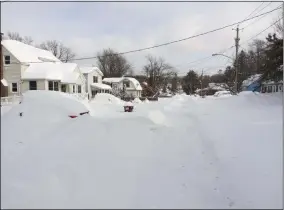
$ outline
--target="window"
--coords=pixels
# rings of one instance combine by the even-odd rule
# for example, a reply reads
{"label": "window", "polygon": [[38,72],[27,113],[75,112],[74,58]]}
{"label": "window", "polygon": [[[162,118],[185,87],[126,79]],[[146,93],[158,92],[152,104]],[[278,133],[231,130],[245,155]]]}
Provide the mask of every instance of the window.
{"label": "window", "polygon": [[61,90],[62,92],[66,92],[66,88],[67,90],[66,85],[67,84],[62,84],[61,86]]}
{"label": "window", "polygon": [[75,93],[75,85],[73,85],[73,93]]}
{"label": "window", "polygon": [[268,91],[266,92],[271,93],[272,91],[272,86],[268,86]]}
{"label": "window", "polygon": [[12,92],[18,92],[17,83],[12,83]]}
{"label": "window", "polygon": [[29,90],[37,90],[37,81],[29,81]]}
{"label": "window", "polygon": [[59,83],[55,81],[49,81],[48,84],[49,90],[54,91],[59,91]]}
{"label": "window", "polygon": [[130,82],[128,81],[124,81],[124,83],[123,83],[126,88],[129,88],[130,86]]}
{"label": "window", "polygon": [[51,90],[52,92],[53,88],[53,81],[49,81],[48,84],[49,90]]}
{"label": "window", "polygon": [[93,76],[93,83],[97,83],[98,82],[98,78],[95,76]]}
{"label": "window", "polygon": [[277,85],[275,86],[276,90],[275,92],[278,92],[278,86]]}
{"label": "window", "polygon": [[78,93],[81,93],[81,85],[78,85]]}
{"label": "window", "polygon": [[55,91],[59,91],[59,83],[58,82],[54,82],[54,89]]}
{"label": "window", "polygon": [[279,85],[279,91],[282,92],[283,92],[283,86],[281,85]]}
{"label": "window", "polygon": [[7,56],[4,56],[4,59],[5,65],[9,65],[11,62],[10,56],[9,55],[5,55]]}

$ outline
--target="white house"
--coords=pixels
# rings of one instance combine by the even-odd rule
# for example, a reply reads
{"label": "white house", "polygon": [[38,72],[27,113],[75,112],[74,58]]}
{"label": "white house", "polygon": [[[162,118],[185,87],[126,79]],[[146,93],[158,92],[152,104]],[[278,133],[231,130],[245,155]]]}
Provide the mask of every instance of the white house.
{"label": "white house", "polygon": [[282,80],[277,82],[271,81],[265,81],[261,83],[261,92],[264,93],[270,93],[279,92],[283,92],[283,82]]}
{"label": "white house", "polygon": [[125,90],[125,92],[128,96],[135,97],[141,97],[142,92],[142,88],[140,84],[135,78],[127,77],[122,77],[118,78],[105,78],[103,79],[103,83],[111,85],[113,93],[118,92]]}
{"label": "white house", "polygon": [[79,68],[77,64],[73,63],[31,63],[27,69],[23,72],[21,77],[22,81],[22,92],[29,90],[42,90],[59,91],[69,93],[77,93],[81,94],[85,93],[85,79]]}
{"label": "white house", "polygon": [[4,68],[3,75],[8,84],[8,95],[19,95],[28,90],[47,90],[60,91],[72,93],[85,92],[85,79],[77,65],[72,63],[63,63],[58,59],[49,51],[40,49],[14,40],[3,40],[1,43],[3,55],[3,66]]}
{"label": "white house", "polygon": [[83,74],[85,78],[86,83],[85,84],[87,94],[88,92],[89,97],[93,98],[97,93],[110,93],[112,89],[109,85],[103,84],[102,81],[103,74],[98,68],[94,66],[90,67],[84,66],[86,67],[80,67],[80,69]]}

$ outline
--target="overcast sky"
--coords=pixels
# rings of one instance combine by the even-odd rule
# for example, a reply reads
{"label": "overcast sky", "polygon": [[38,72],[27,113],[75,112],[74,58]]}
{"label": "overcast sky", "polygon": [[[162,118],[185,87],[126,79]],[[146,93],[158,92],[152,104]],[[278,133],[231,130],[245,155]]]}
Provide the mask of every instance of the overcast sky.
{"label": "overcast sky", "polygon": [[[18,32],[24,36],[30,36],[38,43],[51,38],[62,42],[76,53],[77,57],[95,56],[97,52],[105,48],[112,48],[118,52],[128,51],[151,46],[184,38],[218,28],[244,19],[259,6],[262,5],[252,16],[267,12],[282,4],[278,2],[269,3],[253,2],[198,2],[176,3],[172,2],[160,3],[145,3],[132,2],[124,3],[114,2],[97,3],[93,2],[37,3],[25,2],[21,3],[11,2],[1,4],[1,29],[4,34],[9,31]],[[180,75],[184,75],[190,68],[200,72],[203,68],[205,72],[211,74],[231,62],[228,58],[218,56],[196,63],[189,64],[195,60],[205,57],[234,45],[234,39],[236,32],[230,27],[223,30],[199,37],[162,47],[126,55],[126,57],[133,66],[136,73],[140,73],[146,61],[145,56],[149,54],[163,58],[177,69]],[[254,36],[277,20],[281,15],[281,9],[263,17],[240,32],[241,43]],[[80,64],[96,64],[95,58],[78,62]],[[257,37],[263,39],[270,32],[275,31],[271,28]],[[224,53],[229,56],[233,56],[234,48]],[[241,29],[256,19],[240,24]],[[242,47],[246,48],[248,43],[244,43]]]}

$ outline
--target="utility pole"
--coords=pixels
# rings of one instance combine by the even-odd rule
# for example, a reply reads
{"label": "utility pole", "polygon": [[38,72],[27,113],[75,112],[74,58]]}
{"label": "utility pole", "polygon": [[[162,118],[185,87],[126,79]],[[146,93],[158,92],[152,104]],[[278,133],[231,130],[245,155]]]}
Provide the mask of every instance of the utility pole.
{"label": "utility pole", "polygon": [[203,94],[203,70],[202,68],[201,80],[200,78],[201,90],[201,97],[205,96]]}
{"label": "utility pole", "polygon": [[240,41],[239,34],[239,24],[236,29],[232,29],[235,30],[236,30],[236,35],[235,42],[236,52],[235,67],[235,74],[236,72],[235,79],[235,94],[237,94],[238,90],[238,57],[239,41]]}

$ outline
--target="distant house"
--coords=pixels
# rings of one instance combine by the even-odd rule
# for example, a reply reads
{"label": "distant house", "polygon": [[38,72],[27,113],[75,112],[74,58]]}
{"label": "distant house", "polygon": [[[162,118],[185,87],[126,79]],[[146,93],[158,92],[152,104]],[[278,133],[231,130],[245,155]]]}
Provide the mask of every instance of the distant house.
{"label": "distant house", "polygon": [[125,94],[131,97],[141,97],[142,89],[141,85],[140,84],[135,78],[129,77],[122,77],[118,78],[105,78],[103,79],[103,83],[111,86],[112,88],[112,92],[115,94],[121,92],[125,92]]}
{"label": "distant house", "polygon": [[28,90],[41,90],[60,91],[68,93],[85,93],[85,80],[77,64],[73,63],[63,63],[50,52],[49,51],[40,49],[30,45],[25,44],[21,42],[13,40],[3,40],[1,43],[4,59],[3,64],[4,70],[3,74],[4,78],[7,82],[8,88],[8,96],[19,95]]}
{"label": "distant house", "polygon": [[260,89],[260,84],[259,79],[260,79],[262,75],[260,74],[257,74],[253,75],[249,77],[245,80],[242,82],[242,86],[241,87],[242,91],[258,91],[259,93]]}
{"label": "distant house", "polygon": [[272,81],[266,81],[261,83],[261,88],[260,88],[262,93],[268,93],[279,92],[283,92],[283,81],[276,82]]}
{"label": "distant house", "polygon": [[90,98],[92,98],[98,93],[110,93],[112,89],[111,86],[102,83],[102,81],[103,73],[97,67],[93,66],[89,67],[85,66],[86,67],[80,67],[80,69],[84,76],[86,80],[85,87],[88,94]]}

